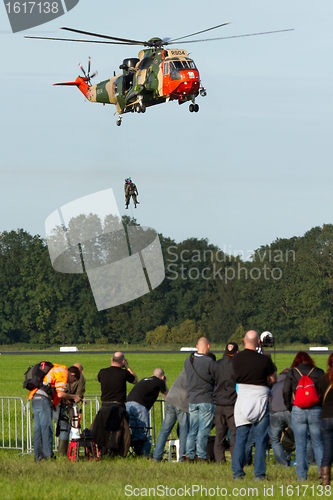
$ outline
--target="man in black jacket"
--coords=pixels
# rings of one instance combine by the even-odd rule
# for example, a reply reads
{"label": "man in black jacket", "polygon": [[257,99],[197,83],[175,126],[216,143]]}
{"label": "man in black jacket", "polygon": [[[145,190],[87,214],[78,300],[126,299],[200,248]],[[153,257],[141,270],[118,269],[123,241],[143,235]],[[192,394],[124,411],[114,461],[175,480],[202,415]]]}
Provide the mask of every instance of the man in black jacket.
{"label": "man in black jacket", "polygon": [[216,384],[213,399],[215,406],[215,417],[216,435],[214,447],[214,453],[216,462],[221,463],[225,462],[225,440],[229,428],[230,434],[230,451],[232,457],[236,438],[236,428],[234,420],[234,407],[237,395],[236,392],[236,385],[234,372],[232,364],[232,358],[238,351],[238,346],[234,341],[227,344],[223,358],[217,362],[216,373]]}
{"label": "man in black jacket", "polygon": [[162,368],[155,368],[152,377],[141,379],[131,391],[128,396],[126,407],[129,417],[129,424],[131,428],[132,436],[132,442],[137,455],[149,456],[152,442],[152,437],[149,431],[149,411],[152,407],[157,399],[160,391],[164,398],[167,396],[168,391],[166,383],[166,377]]}

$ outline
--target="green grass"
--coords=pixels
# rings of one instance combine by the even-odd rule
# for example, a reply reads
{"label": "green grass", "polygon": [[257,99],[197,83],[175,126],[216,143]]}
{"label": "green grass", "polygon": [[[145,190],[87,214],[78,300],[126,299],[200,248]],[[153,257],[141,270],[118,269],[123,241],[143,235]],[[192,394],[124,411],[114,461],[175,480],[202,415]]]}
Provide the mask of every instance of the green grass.
{"label": "green grass", "polygon": [[[29,366],[44,360],[66,365],[69,366],[76,362],[82,363],[86,380],[86,394],[100,394],[100,385],[97,380],[97,376],[100,369],[110,366],[111,358],[110,354],[90,354],[80,355],[80,353],[66,354],[54,356],[43,353],[36,355],[29,354],[23,355],[6,355],[0,356],[0,396],[14,396],[26,399],[29,393],[22,386],[25,372]],[[160,367],[164,370],[167,377],[167,383],[169,388],[181,371],[185,360],[188,354],[184,353],[166,354],[144,354],[130,353],[126,356],[130,366],[138,376],[139,380],[144,377],[151,375],[154,368]],[[275,361],[279,373],[284,368],[290,366],[294,358],[294,354],[283,354],[276,354]],[[311,355],[317,366],[326,370],[326,366],[328,355]],[[223,354],[218,354],[217,359],[221,358]],[[274,355],[272,355],[274,362]]]}
{"label": "green grass", "polygon": [[[65,354],[55,356],[44,354],[8,355],[0,356],[0,396],[14,396],[26,399],[29,393],[22,386],[25,372],[29,366],[42,361],[49,361],[69,366],[77,362],[82,363],[86,380],[86,394],[100,394],[100,385],[97,379],[97,375],[100,369],[110,366],[111,360],[110,354]],[[129,365],[134,371],[140,379],[151,375],[154,368],[160,367],[164,370],[167,377],[167,383],[169,387],[175,380],[183,368],[185,359],[189,355],[185,353],[165,354],[143,354],[131,353],[126,355]],[[279,372],[284,368],[290,366],[294,358],[294,354],[283,354],[276,354],[275,363]],[[325,370],[328,356],[316,354],[311,356],[315,361],[316,365]],[[221,359],[222,354],[216,356]]]}
{"label": "green grass", "polygon": [[[233,481],[230,461],[223,466],[212,463],[154,463],[143,458],[107,459],[97,463],[85,461],[71,463],[65,457],[51,462],[34,463],[31,456],[15,456],[10,452],[0,452],[1,483],[1,499],[6,500],[70,500],[77,499],[112,500],[145,496],[152,498],[180,498],[184,490],[180,490],[180,495],[173,494],[180,488],[186,487],[191,494],[191,498],[202,498],[239,497],[264,499],[268,496],[276,500],[284,498],[312,498],[320,496],[319,480],[315,466],[310,466],[308,480],[297,484],[295,468],[276,467],[272,458],[267,467],[268,481],[253,482],[253,466],[245,467],[246,477],[244,481]],[[289,484],[289,496],[285,491]],[[281,486],[285,494],[281,495]]]}
{"label": "green grass", "polygon": [[[13,396],[27,398],[29,392],[22,387],[25,372],[29,366],[44,360],[69,366],[76,362],[80,362],[84,368],[84,375],[86,379],[86,394],[100,394],[100,385],[97,380],[97,376],[100,369],[110,366],[111,362],[111,354],[89,354],[85,355],[75,354],[66,354],[54,356],[44,353],[36,355],[29,354],[23,355],[6,355],[0,356],[0,396]],[[137,375],[139,379],[152,375],[153,369],[160,366],[165,371],[167,378],[167,384],[170,386],[181,371],[185,360],[188,355],[184,353],[170,354],[141,354],[131,353],[125,356],[130,366]],[[128,390],[131,387],[129,383]]]}
{"label": "green grass", "polygon": [[[315,465],[310,467],[307,491],[299,486],[296,480],[295,468],[286,469],[275,465],[273,458],[269,462],[267,473],[269,481],[257,483],[253,482],[253,466],[245,468],[246,480],[239,482],[233,482],[229,456],[229,463],[225,465],[195,463],[191,464],[165,463],[156,464],[145,459],[105,459],[99,463],[83,461],[74,464],[63,458],[54,461],[35,464],[31,455],[18,456],[18,451],[0,450],[0,472],[1,500],[34,500],[55,499],[59,500],[88,499],[105,500],[112,499],[137,498],[144,495],[149,496],[148,488],[155,488],[155,497],[150,490],[150,498],[179,498],[179,495],[166,494],[166,487],[178,489],[185,486],[191,490],[192,486],[207,488],[207,497],[203,489],[203,495],[195,491],[191,498],[221,498],[221,488],[226,488],[228,497],[263,498],[271,497],[275,499],[290,498],[312,498],[320,496],[319,482]],[[15,396],[27,399],[28,392],[22,388],[23,376],[28,366],[44,359],[69,365],[80,361],[84,367],[87,394],[100,394],[100,386],[96,378],[99,370],[110,365],[110,354],[81,355],[78,353],[53,356],[35,355],[8,355],[0,356],[0,396]],[[187,354],[144,354],[130,353],[127,357],[130,366],[137,374],[139,378],[150,375],[155,367],[162,367],[166,372],[169,387],[182,370]],[[293,362],[294,354],[277,354],[275,361],[279,372]],[[326,370],[327,355],[313,355],[316,365]],[[236,495],[232,488],[244,489]],[[135,497],[133,488],[140,488],[134,492],[141,494]],[[286,489],[287,485],[291,485],[288,496]],[[258,488],[248,492],[246,488]],[[283,485],[285,494],[280,494]],[[220,495],[216,494],[219,486]]]}

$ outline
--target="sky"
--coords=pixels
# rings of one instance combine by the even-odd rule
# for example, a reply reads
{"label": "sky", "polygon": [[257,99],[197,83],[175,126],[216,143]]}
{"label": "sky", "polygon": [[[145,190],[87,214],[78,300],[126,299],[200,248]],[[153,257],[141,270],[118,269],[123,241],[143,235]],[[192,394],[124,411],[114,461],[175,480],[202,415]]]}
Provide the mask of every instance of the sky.
{"label": "sky", "polygon": [[[23,229],[34,235],[45,237],[45,219],[58,208],[81,197],[112,188],[121,214],[135,217],[139,223],[179,242],[189,238],[205,238],[228,253],[244,255],[279,238],[301,236],[312,227],[332,222],[333,68],[331,63],[333,3],[329,0],[207,0],[193,9],[193,0],[171,1],[163,4],[131,0],[122,5],[109,0],[80,0],[77,6],[60,18],[38,27],[13,34],[3,4],[0,8],[1,79],[2,89],[0,100],[1,123],[0,200],[0,231]],[[75,87],[53,87],[53,83],[74,80],[80,72],[77,64],[87,67],[88,56],[92,57],[92,71],[99,70],[94,84],[112,77],[125,57],[137,57],[140,47],[33,40],[23,36],[67,37],[60,25],[118,37],[145,40],[155,36],[176,38],[225,22],[231,24],[206,34],[203,38],[236,35],[294,28],[291,32],[189,44],[180,43],[173,48],[187,49],[197,66],[208,96],[196,98],[201,111],[189,114],[188,105],[171,102],[148,108],[145,114],[124,114],[121,127],[116,127],[115,106],[89,103]],[[124,180],[130,175],[138,188],[140,205],[125,211]]]}

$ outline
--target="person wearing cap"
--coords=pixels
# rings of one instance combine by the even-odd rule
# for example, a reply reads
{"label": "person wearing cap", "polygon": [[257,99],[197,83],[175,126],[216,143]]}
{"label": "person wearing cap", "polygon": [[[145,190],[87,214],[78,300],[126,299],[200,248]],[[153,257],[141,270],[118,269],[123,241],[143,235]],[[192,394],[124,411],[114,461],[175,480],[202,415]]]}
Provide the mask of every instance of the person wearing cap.
{"label": "person wearing cap", "polygon": [[214,446],[214,452],[216,463],[222,463],[226,461],[225,454],[225,442],[228,430],[229,428],[230,436],[230,452],[232,457],[235,444],[236,436],[236,428],[234,418],[234,407],[237,396],[236,391],[236,385],[235,376],[232,364],[232,358],[238,351],[238,345],[234,342],[229,342],[226,347],[223,358],[217,361],[216,376],[216,384],[213,396],[213,401],[215,405],[215,420],[216,434]]}
{"label": "person wearing cap", "polygon": [[138,191],[136,185],[132,182],[131,178],[126,178],[125,180],[125,184],[124,188],[125,192],[125,201],[126,205],[125,208],[128,209],[128,204],[129,206],[131,196],[132,196],[134,204],[135,209],[136,205],[140,203],[137,200],[136,196],[138,196]]}

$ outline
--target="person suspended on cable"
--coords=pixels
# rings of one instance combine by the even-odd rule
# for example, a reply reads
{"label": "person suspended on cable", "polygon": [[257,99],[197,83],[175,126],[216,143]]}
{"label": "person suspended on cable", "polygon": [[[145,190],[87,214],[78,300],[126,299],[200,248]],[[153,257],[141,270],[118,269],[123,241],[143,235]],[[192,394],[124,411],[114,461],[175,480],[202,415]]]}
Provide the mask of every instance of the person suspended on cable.
{"label": "person suspended on cable", "polygon": [[128,204],[129,206],[131,196],[132,196],[135,209],[136,207],[137,209],[137,204],[139,204],[138,200],[137,202],[138,191],[136,186],[132,181],[130,177],[125,179],[125,187],[124,185],[125,193],[125,201],[126,205],[125,208],[128,209]]}

